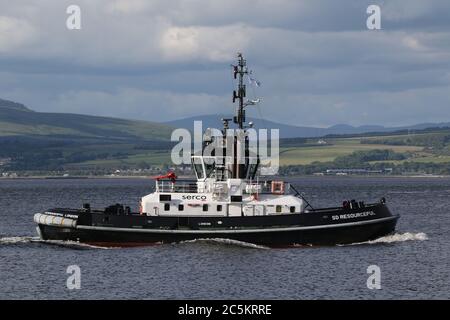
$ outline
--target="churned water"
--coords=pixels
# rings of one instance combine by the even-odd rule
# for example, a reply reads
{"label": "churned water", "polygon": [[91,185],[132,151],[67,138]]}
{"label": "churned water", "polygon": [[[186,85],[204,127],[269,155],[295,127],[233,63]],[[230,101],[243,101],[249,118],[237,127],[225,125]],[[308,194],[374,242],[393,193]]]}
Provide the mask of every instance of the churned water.
{"label": "churned water", "polygon": [[[36,233],[32,214],[52,207],[81,207],[82,203],[89,202],[94,207],[102,207],[115,203],[124,203],[137,210],[139,197],[152,191],[153,181],[146,179],[0,180],[0,299],[259,299],[450,299],[449,259],[450,241],[450,178],[307,177],[291,179],[292,183],[308,197],[313,206],[332,206],[340,204],[344,199],[375,201],[384,196],[392,212],[401,214],[396,234],[365,243],[328,247],[303,247],[284,249],[270,249],[256,245],[223,239],[212,239],[137,248],[99,248],[72,242],[40,241]],[[69,265],[78,265],[81,271],[81,289],[69,290],[66,285]],[[377,265],[381,271],[381,289],[367,289],[367,267]]]}

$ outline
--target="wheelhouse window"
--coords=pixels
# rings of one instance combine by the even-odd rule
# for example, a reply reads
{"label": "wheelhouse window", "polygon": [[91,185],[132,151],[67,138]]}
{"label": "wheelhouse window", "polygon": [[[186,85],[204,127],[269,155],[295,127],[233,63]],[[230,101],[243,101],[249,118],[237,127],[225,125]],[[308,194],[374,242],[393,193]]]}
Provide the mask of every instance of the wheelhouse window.
{"label": "wheelhouse window", "polygon": [[203,204],[203,211],[208,211],[208,204]]}
{"label": "wheelhouse window", "polygon": [[192,157],[192,162],[195,173],[197,177],[197,179],[203,179],[205,178],[205,174],[203,166],[203,162],[201,157]]}
{"label": "wheelhouse window", "polygon": [[222,211],[222,205],[217,205],[217,211],[220,212]]}
{"label": "wheelhouse window", "polygon": [[165,211],[169,211],[170,209],[170,204],[169,203],[165,203],[164,205],[164,209]]}
{"label": "wheelhouse window", "polygon": [[281,205],[277,205],[276,207],[276,211],[277,213],[281,213],[282,211],[282,206]]}
{"label": "wheelhouse window", "polygon": [[178,206],[178,210],[180,211],[184,211],[184,205],[183,204],[179,204]]}
{"label": "wheelhouse window", "polygon": [[213,173],[214,175],[215,163],[215,159],[212,157],[204,157],[204,161],[206,174],[206,178],[212,177]]}
{"label": "wheelhouse window", "polygon": [[249,165],[248,163],[246,178],[248,179],[252,179],[255,177],[259,164],[260,161],[259,158],[249,158]]}
{"label": "wheelhouse window", "polygon": [[290,206],[290,212],[293,213],[295,212],[295,206]]}
{"label": "wheelhouse window", "polygon": [[162,194],[158,197],[160,197],[160,201],[171,201],[171,195],[169,194]]}

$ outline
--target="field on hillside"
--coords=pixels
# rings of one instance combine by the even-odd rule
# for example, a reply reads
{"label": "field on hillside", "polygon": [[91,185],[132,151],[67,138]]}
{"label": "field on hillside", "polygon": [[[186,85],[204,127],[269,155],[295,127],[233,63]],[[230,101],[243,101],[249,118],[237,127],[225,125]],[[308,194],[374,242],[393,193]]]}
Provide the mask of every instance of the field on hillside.
{"label": "field on hillside", "polygon": [[[422,157],[417,160],[424,162],[428,159],[431,161],[443,161],[443,159],[428,153],[423,152],[423,147],[419,146],[388,145],[382,144],[360,144],[361,138],[346,138],[342,139],[329,139],[325,145],[311,146],[310,142],[308,146],[280,147],[280,165],[303,165],[310,164],[317,161],[322,162],[334,161],[335,157],[349,155],[356,151],[368,151],[378,149],[387,150],[392,150],[399,153],[410,152],[416,153]],[[154,151],[147,151],[126,156],[114,159],[97,160],[87,161],[76,164],[71,164],[70,167],[117,167],[130,165],[133,166],[141,164],[155,165],[170,164],[170,150],[156,150]]]}
{"label": "field on hillside", "polygon": [[361,138],[345,138],[341,139],[326,139],[327,144],[318,145],[316,146],[280,148],[280,161],[281,165],[303,165],[310,164],[317,161],[320,162],[326,162],[335,160],[339,156],[344,156],[349,155],[356,151],[368,151],[377,149],[388,150],[392,150],[399,153],[410,152],[421,152],[424,148],[420,146],[390,145],[382,144],[367,144],[361,143]]}
{"label": "field on hillside", "polygon": [[[330,165],[335,168],[351,168],[372,166],[376,168],[383,168],[384,163],[402,166],[398,172],[407,171],[423,171],[433,167],[434,172],[444,172],[438,166],[447,168],[450,173],[450,129],[447,128],[413,135],[400,133],[396,134],[372,134],[353,136],[339,136],[320,138],[293,138],[280,140],[280,165],[290,170],[287,166],[309,166],[311,170],[316,170],[320,171]],[[171,155],[171,147],[175,144],[168,141],[148,141],[137,139],[125,138],[126,134],[118,139],[102,138],[98,136],[84,138],[71,136],[66,139],[56,138],[38,135],[20,138],[20,136],[1,137],[2,147],[0,151],[0,158],[3,164],[3,171],[29,170],[58,171],[65,170],[98,172],[111,171],[118,169],[141,169],[172,166]],[[324,168],[319,167],[323,164]]]}
{"label": "field on hillside", "polygon": [[94,160],[86,161],[78,163],[72,163],[67,165],[68,168],[75,169],[90,168],[94,167],[101,168],[107,168],[134,167],[160,166],[167,165],[171,165],[170,150],[155,150],[152,151],[134,154],[120,157],[113,159],[106,159]]}
{"label": "field on hillside", "polygon": [[[8,176],[8,173],[38,171],[42,173],[72,171],[80,173],[101,174],[117,170],[138,169],[158,170],[162,167],[173,166],[171,159],[171,150],[175,143],[169,140],[173,127],[167,124],[74,114],[35,112],[23,105],[10,101],[0,99],[0,174]],[[416,130],[400,130],[393,132],[375,132],[362,134],[330,135],[320,138],[285,138],[280,140],[280,165],[285,169],[287,174],[294,172],[307,174],[331,168],[368,168],[384,170],[385,165],[398,173],[409,172],[426,172],[450,174],[450,127],[443,126]]]}

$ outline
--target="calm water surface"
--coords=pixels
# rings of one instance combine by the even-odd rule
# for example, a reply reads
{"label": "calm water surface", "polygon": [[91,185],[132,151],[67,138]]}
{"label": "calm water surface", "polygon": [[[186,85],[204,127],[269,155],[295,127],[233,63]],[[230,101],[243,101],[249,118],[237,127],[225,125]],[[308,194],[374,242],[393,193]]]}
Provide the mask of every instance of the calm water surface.
{"label": "calm water surface", "polygon": [[[30,180],[0,180],[0,299],[274,299],[426,299],[450,298],[449,250],[450,246],[450,178],[363,178],[341,177],[309,177],[292,179],[292,183],[306,194],[313,206],[333,206],[348,198],[373,202],[384,196],[393,212],[401,214],[396,234],[370,243],[331,247],[309,247],[282,249],[270,249],[222,240],[198,241],[140,248],[104,249],[68,243],[42,243],[36,236],[33,214],[51,207],[80,207],[85,201],[97,208],[117,202],[127,204],[136,210],[140,196],[152,191],[153,181],[146,179]],[[68,275],[66,271],[69,265],[78,265],[81,269],[81,290],[67,290],[66,283]],[[381,268],[381,290],[369,290],[366,285],[368,266],[374,264]]]}

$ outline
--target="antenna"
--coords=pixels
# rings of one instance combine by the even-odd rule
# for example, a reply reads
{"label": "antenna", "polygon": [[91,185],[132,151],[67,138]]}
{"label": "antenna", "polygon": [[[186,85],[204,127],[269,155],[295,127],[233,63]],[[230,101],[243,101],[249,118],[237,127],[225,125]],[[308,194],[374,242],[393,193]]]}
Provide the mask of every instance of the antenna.
{"label": "antenna", "polygon": [[[238,125],[239,130],[243,132],[233,132],[233,142],[232,146],[228,146],[233,150],[232,154],[233,160],[228,169],[232,178],[237,178],[242,179],[248,177],[250,168],[258,168],[259,161],[259,157],[257,154],[258,161],[255,167],[250,166],[249,137],[246,130],[253,127],[253,123],[249,123],[249,126],[245,126],[246,119],[245,112],[245,106],[254,105],[258,103],[260,99],[254,100],[244,100],[246,97],[246,86],[244,83],[244,76],[252,73],[246,66],[246,61],[241,53],[237,52],[237,65],[232,65],[234,79],[238,79],[237,89],[233,90],[233,104],[238,100],[238,105],[236,109],[236,114],[233,118],[233,122]],[[224,127],[223,134],[223,138],[226,139],[225,135],[226,135],[228,127],[228,121],[223,121]],[[246,160],[242,163],[238,163],[238,159]],[[250,175],[253,177],[257,169]]]}
{"label": "antenna", "polygon": [[239,103],[236,113],[236,116],[234,116],[233,121],[235,123],[239,126],[240,129],[243,129],[245,121],[245,112],[244,107],[247,105],[244,103],[244,99],[246,96],[246,87],[244,83],[244,75],[248,74],[249,72],[246,66],[246,61],[241,53],[237,53],[238,61],[238,65],[233,65],[234,77],[236,80],[238,76],[239,77],[237,90],[233,90],[233,103],[235,103],[237,99]]}
{"label": "antenna", "polygon": [[233,120],[232,119],[224,118],[220,119],[222,120],[223,126],[223,134],[225,135],[227,130],[229,129],[229,121]]}

